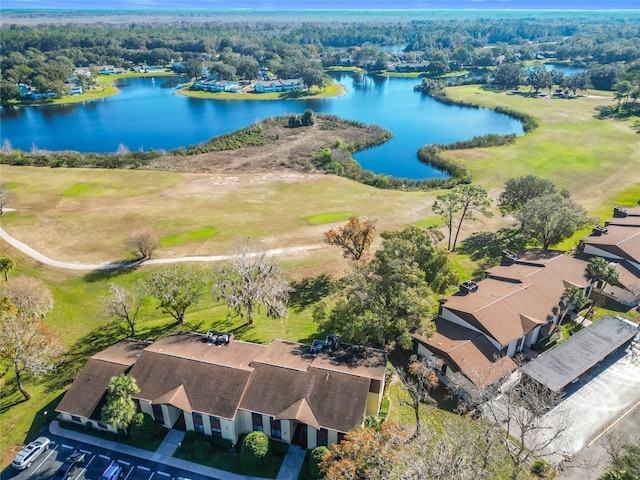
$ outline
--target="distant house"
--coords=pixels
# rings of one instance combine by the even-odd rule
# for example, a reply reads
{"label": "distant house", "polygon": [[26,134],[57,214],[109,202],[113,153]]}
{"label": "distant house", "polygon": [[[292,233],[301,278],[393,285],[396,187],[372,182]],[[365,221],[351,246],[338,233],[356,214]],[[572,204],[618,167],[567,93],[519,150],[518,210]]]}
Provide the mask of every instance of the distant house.
{"label": "distant house", "polygon": [[219,80],[215,79],[207,79],[195,81],[191,89],[212,92],[237,92],[239,87],[239,83],[235,81],[223,80]]}
{"label": "distant house", "polygon": [[[272,438],[307,448],[338,443],[345,433],[362,424],[365,415],[378,415],[385,384],[386,355],[383,351],[342,344],[336,336],[329,336],[326,341],[315,340],[313,346],[279,340],[266,345],[234,340],[232,335],[212,331],[205,335],[187,332],[177,332],[135,351],[120,344],[92,357],[57,408],[63,419],[85,424],[95,419],[110,376],[125,372],[135,378],[140,389],[135,399],[140,409],[168,428],[179,428],[224,438],[236,443],[242,434],[257,430],[263,431]],[[99,428],[112,429],[108,426],[97,424]]]}
{"label": "distant house", "polygon": [[304,86],[302,79],[276,79],[272,80],[260,80],[255,83],[255,91],[259,93],[282,92],[288,91],[301,90]]}
{"label": "distant house", "polygon": [[396,72],[424,72],[428,70],[430,62],[403,62],[395,65],[393,70]]}
{"label": "distant house", "polygon": [[79,84],[67,84],[67,88],[70,95],[78,95],[83,93],[83,89],[81,85]]}
{"label": "distant house", "polygon": [[108,75],[125,73],[125,69],[124,68],[116,67],[112,65],[103,65],[105,66],[100,66],[96,67],[98,74],[103,75]]}

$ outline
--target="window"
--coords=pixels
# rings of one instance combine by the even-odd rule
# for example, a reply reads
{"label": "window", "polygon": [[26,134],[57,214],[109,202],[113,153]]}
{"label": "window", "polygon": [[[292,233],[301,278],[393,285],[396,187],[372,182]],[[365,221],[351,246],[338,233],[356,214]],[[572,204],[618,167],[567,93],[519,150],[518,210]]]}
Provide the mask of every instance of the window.
{"label": "window", "polygon": [[222,436],[221,429],[221,423],[219,418],[218,417],[210,416],[210,420],[211,432],[213,436],[217,436],[220,437]]}
{"label": "window", "polygon": [[317,437],[317,445],[320,446],[328,446],[328,430],[324,428],[320,428],[320,430],[318,430]]}
{"label": "window", "polygon": [[108,430],[108,426],[106,424],[99,422],[97,424],[100,429]]}
{"label": "window", "polygon": [[281,422],[280,420],[276,420],[273,418],[271,418],[270,423],[271,433],[271,437],[275,439],[280,439],[282,438],[281,427]]}
{"label": "window", "polygon": [[81,423],[82,422],[81,417],[73,415],[72,414],[71,418],[73,422]]}
{"label": "window", "polygon": [[200,433],[204,433],[204,428],[202,414],[197,412],[192,412],[192,417],[194,425],[194,429],[195,431]]}
{"label": "window", "polygon": [[346,434],[339,432],[337,434],[337,444],[340,444],[344,438]]}
{"label": "window", "polygon": [[252,413],[252,419],[253,431],[263,431],[263,419],[261,414],[256,413]]}

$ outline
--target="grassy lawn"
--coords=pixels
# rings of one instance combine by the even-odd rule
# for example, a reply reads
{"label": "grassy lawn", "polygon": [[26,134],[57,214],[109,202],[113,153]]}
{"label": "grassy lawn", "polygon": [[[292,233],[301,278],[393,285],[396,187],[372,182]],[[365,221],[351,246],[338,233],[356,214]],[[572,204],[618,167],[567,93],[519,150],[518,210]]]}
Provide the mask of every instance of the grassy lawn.
{"label": "grassy lawn", "polygon": [[160,447],[169,430],[158,424],[154,424],[154,431],[149,438],[141,439],[137,440],[131,437],[124,437],[118,434],[111,432],[98,430],[93,428],[87,428],[82,425],[76,424],[72,422],[64,422],[60,421],[60,427],[107,440],[114,441],[130,446],[154,452]]}
{"label": "grassy lawn", "polygon": [[216,227],[201,227],[203,228],[176,233],[166,235],[160,238],[160,246],[165,247],[174,246],[189,242],[207,239],[214,236],[217,232]]}
{"label": "grassy lawn", "polygon": [[447,93],[451,98],[489,107],[503,106],[527,113],[538,119],[540,127],[509,146],[449,152],[446,154],[466,162],[477,181],[489,188],[501,188],[508,178],[532,174],[551,179],[560,188],[567,188],[575,199],[591,213],[601,218],[608,218],[611,214],[613,206],[626,200],[635,205],[640,197],[640,178],[637,173],[640,166],[640,150],[638,146],[638,135],[630,128],[632,121],[612,121],[595,119],[596,106],[612,104],[612,96],[604,92],[588,92],[588,95],[572,99],[548,98],[533,98],[520,95],[489,91],[476,86],[463,86],[446,89]]}
{"label": "grassy lawn", "polygon": [[327,212],[329,213],[318,214],[307,218],[306,220],[309,225],[318,225],[343,221],[347,220],[353,216],[353,214],[349,212]]}

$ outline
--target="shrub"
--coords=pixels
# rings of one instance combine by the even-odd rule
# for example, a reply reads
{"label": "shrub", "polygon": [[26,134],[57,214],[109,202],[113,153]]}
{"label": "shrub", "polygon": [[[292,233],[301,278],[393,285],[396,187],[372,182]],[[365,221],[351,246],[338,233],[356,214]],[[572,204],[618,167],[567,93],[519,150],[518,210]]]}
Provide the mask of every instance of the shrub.
{"label": "shrub", "polygon": [[196,459],[200,461],[204,460],[207,456],[209,452],[210,448],[210,442],[206,439],[199,439],[192,442],[191,448],[193,455]]}
{"label": "shrub", "polygon": [[319,464],[327,453],[329,453],[329,449],[325,446],[320,446],[313,449],[310,454],[309,461],[309,473],[312,479],[316,480],[322,478],[322,472],[319,467]]}
{"label": "shrub", "polygon": [[242,443],[241,456],[244,461],[250,464],[257,465],[264,464],[269,458],[271,453],[270,449],[269,438],[264,432],[259,431],[255,431],[248,434],[244,439]]}
{"label": "shrub", "polygon": [[139,441],[148,439],[154,436],[156,430],[155,426],[157,425],[153,420],[151,416],[145,413],[139,412],[133,418],[130,429],[130,436],[135,441]]}
{"label": "shrub", "polygon": [[545,475],[547,471],[547,466],[546,462],[542,459],[537,459],[532,466],[531,471],[533,474],[540,478],[544,478]]}

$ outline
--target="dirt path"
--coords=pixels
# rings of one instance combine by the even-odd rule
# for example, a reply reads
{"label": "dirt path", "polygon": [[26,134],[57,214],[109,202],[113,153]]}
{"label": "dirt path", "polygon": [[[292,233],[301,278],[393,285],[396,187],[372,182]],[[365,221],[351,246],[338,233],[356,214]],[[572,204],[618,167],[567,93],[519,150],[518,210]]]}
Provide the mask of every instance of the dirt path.
{"label": "dirt path", "polygon": [[[7,233],[4,229],[0,227],[0,238],[1,238],[15,248],[34,259],[46,265],[64,269],[81,270],[115,269],[127,265],[120,263],[115,264],[111,263],[88,264],[64,262],[52,259],[35,250],[19,240]],[[229,255],[217,255],[215,256],[193,256],[174,258],[145,260],[139,263],[140,266],[149,265],[156,265],[187,262],[217,262],[227,260],[233,257]],[[264,253],[269,256],[276,256],[311,250],[321,248],[324,246],[320,244],[274,249],[268,250]],[[255,252],[256,255],[261,252]]]}

